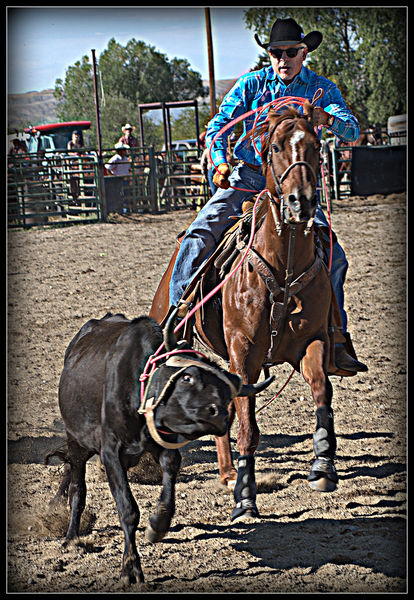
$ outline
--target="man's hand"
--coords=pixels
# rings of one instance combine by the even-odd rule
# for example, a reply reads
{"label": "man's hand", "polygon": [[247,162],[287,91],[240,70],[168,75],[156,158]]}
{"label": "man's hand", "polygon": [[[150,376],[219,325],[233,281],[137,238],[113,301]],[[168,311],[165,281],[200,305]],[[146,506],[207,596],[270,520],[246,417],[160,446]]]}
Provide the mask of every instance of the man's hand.
{"label": "man's hand", "polygon": [[223,189],[227,189],[231,186],[228,180],[231,172],[229,165],[226,163],[222,163],[218,166],[213,178],[213,183],[218,187]]}
{"label": "man's hand", "polygon": [[325,111],[320,107],[315,107],[313,111],[312,122],[313,120],[313,125],[317,126],[321,125],[324,126],[328,126],[330,125],[329,121],[331,120],[332,115]]}

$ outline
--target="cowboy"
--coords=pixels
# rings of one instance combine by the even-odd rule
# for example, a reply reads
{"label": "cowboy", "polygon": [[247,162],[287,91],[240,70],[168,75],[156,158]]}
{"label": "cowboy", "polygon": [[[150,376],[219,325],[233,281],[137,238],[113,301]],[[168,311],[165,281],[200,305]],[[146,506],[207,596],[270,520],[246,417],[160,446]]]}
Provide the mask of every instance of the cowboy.
{"label": "cowboy", "polygon": [[114,147],[117,153],[104,165],[108,172],[115,176],[129,176],[130,172],[130,168],[131,164],[129,159],[126,155],[128,149],[129,151],[129,146],[119,141]]}
{"label": "cowboy", "polygon": [[139,143],[137,138],[132,135],[132,133],[135,129],[135,127],[128,123],[127,123],[122,127],[122,131],[124,135],[119,138],[118,142],[121,143],[128,145],[130,147],[134,148],[139,146]]}
{"label": "cowboy", "polygon": [[[321,87],[324,93],[314,110],[314,124],[325,127],[342,141],[351,142],[359,137],[359,123],[346,105],[338,88],[333,82],[317,74],[303,65],[306,56],[321,44],[323,36],[319,31],[312,31],[305,36],[301,27],[292,18],[276,20],[271,30],[269,43],[263,44],[255,33],[256,42],[268,52],[271,65],[260,70],[247,73],[240,77],[224,98],[217,113],[209,123],[205,142],[209,148],[215,136],[224,126],[239,116],[284,96],[296,96],[312,100],[316,91]],[[189,227],[181,243],[170,281],[169,298],[171,306],[178,306],[185,289],[197,272],[214,250],[223,233],[232,223],[228,217],[242,214],[242,202],[253,194],[246,191],[236,190],[229,186],[261,192],[265,187],[265,178],[262,173],[262,162],[256,148],[241,136],[234,149],[234,156],[240,162],[232,171],[226,159],[227,139],[232,130],[231,126],[215,141],[211,156],[217,170],[213,180],[219,189],[206,204]],[[343,334],[347,332],[347,317],[344,307],[343,286],[348,265],[343,248],[336,242],[333,247],[333,257],[331,271],[331,280],[342,317]],[[335,359],[338,368],[353,371],[364,371],[368,368],[347,353],[343,344],[336,344]],[[316,227],[329,227],[326,218],[319,203],[314,221]],[[243,121],[245,134],[251,129],[255,117]],[[179,316],[185,316],[191,296],[183,304]]]}

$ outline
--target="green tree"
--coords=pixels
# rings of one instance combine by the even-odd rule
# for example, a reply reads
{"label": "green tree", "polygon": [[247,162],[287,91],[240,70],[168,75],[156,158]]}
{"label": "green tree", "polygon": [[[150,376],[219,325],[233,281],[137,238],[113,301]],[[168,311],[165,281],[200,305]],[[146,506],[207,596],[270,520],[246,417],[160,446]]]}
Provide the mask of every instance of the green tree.
{"label": "green tree", "polygon": [[92,66],[87,56],[84,56],[81,61],[77,61],[74,66],[69,66],[66,72],[65,80],[57,79],[55,85],[54,96],[59,102],[57,112],[58,118],[63,121],[76,120],[91,120],[94,113],[94,87]]}
{"label": "green tree", "polygon": [[[177,116],[173,118],[171,127],[172,131],[172,136],[174,140],[183,139],[192,139],[196,137],[195,113],[194,108],[182,109]],[[206,126],[210,119],[210,105],[203,105],[198,107],[199,127],[199,131],[200,135],[204,131]]]}
{"label": "green tree", "polygon": [[[187,60],[174,58],[170,62],[166,55],[159,52],[153,47],[135,39],[130,40],[124,47],[113,38],[97,60],[97,70],[99,75],[98,88],[102,143],[103,147],[112,147],[121,135],[121,126],[127,122],[135,123],[137,118],[137,104],[144,103],[186,100],[205,96],[207,92],[202,83],[201,75],[191,69]],[[67,69],[64,81],[57,80],[55,86],[55,96],[59,101],[57,117],[61,120],[90,120],[95,125],[95,114],[93,70],[89,57],[85,56]],[[148,117],[144,117],[145,127],[145,144],[156,143],[163,139],[162,126],[150,124]],[[94,146],[97,142],[94,125],[91,132],[91,141]]]}
{"label": "green tree", "polygon": [[[322,45],[317,50],[309,55],[307,66],[335,82],[340,89],[347,103],[359,119],[363,127],[375,123],[386,123],[388,116],[406,112],[406,8],[358,7],[277,8],[265,8],[252,8],[245,11],[245,22],[251,30],[258,33],[262,41],[268,40],[271,27],[276,18],[294,18],[302,27],[305,33],[316,29],[322,32],[324,37]],[[262,63],[269,62],[263,53],[260,59]]]}

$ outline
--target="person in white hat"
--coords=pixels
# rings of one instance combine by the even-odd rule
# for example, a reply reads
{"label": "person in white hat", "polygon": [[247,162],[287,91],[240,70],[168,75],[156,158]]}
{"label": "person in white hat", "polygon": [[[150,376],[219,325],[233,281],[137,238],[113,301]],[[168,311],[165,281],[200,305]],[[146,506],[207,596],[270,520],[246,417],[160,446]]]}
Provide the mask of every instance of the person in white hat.
{"label": "person in white hat", "polygon": [[131,163],[129,158],[126,154],[130,147],[129,145],[119,142],[114,146],[116,153],[106,164],[105,162],[105,167],[111,175],[120,176],[129,176]]}
{"label": "person in white hat", "polygon": [[128,123],[126,123],[122,128],[123,136],[120,137],[118,141],[127,145],[132,148],[138,147],[139,145],[138,139],[132,135],[132,133],[135,129],[135,127]]}

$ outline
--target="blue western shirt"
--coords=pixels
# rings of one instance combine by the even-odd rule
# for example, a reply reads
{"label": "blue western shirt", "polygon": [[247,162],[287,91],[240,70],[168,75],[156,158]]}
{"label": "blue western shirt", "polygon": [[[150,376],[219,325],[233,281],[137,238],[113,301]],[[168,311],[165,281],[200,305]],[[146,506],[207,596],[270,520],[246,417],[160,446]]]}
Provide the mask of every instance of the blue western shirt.
{"label": "blue western shirt", "polygon": [[[211,145],[213,139],[221,129],[231,121],[245,113],[267,104],[273,100],[287,96],[295,96],[312,100],[315,93],[319,88],[323,88],[324,94],[316,103],[335,117],[334,123],[329,129],[332,133],[343,141],[350,142],[355,141],[359,135],[359,123],[347,106],[338,88],[333,82],[303,66],[298,74],[288,86],[274,73],[273,68],[269,66],[257,71],[247,73],[239,78],[233,87],[225,96],[220,106],[219,111],[209,123],[206,138],[207,148]],[[243,136],[252,128],[257,115],[256,113],[243,120],[243,134],[234,149],[234,156],[239,159],[251,164],[261,165],[261,157],[256,151],[253,144],[242,140]],[[231,127],[215,140],[212,152],[212,159],[216,166],[226,161],[227,139],[232,129]],[[260,150],[260,145],[256,141],[256,145]],[[318,135],[321,136],[321,128]],[[298,105],[293,106],[300,109]]]}

